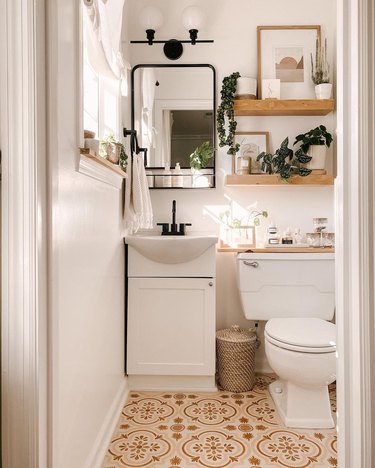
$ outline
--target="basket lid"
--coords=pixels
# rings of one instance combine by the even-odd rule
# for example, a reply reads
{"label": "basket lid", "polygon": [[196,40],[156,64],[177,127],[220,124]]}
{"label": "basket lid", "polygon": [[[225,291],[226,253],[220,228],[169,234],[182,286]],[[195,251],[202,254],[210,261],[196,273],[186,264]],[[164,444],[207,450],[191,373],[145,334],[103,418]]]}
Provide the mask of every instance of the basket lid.
{"label": "basket lid", "polygon": [[244,329],[240,328],[240,326],[236,325],[232,325],[229,329],[225,329],[217,331],[216,334],[217,339],[224,341],[231,342],[252,342],[256,340],[256,336],[254,332]]}

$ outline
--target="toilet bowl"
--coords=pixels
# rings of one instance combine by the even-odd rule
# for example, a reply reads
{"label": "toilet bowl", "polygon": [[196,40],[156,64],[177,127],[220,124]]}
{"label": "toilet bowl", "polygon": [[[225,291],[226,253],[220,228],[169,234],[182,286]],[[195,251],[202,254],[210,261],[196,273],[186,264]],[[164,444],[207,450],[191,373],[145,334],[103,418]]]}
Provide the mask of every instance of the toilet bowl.
{"label": "toilet bowl", "polygon": [[335,380],[336,370],[336,332],[335,325],[318,318],[278,318],[267,321],[265,332],[265,352],[270,365],[279,378],[269,386],[270,392],[280,416],[285,426],[299,428],[331,428],[335,426],[335,422],[332,416],[328,389],[328,385]]}
{"label": "toilet bowl", "polygon": [[240,253],[237,257],[238,281],[242,305],[246,318],[250,320],[268,320],[265,329],[265,351],[270,366],[279,378],[269,386],[269,390],[281,418],[285,426],[299,428],[333,428],[335,423],[331,412],[328,385],[336,379],[336,332],[335,325],[328,321],[334,318],[334,253]]}

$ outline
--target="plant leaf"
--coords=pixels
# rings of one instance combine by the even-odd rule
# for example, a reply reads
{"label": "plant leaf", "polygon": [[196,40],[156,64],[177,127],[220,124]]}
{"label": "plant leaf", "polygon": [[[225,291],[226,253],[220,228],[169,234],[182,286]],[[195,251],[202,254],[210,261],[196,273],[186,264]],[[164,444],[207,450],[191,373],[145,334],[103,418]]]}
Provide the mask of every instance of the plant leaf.
{"label": "plant leaf", "polygon": [[312,170],[310,169],[305,168],[301,167],[300,167],[298,172],[300,176],[304,176],[303,177],[310,175],[308,174],[311,174]]}

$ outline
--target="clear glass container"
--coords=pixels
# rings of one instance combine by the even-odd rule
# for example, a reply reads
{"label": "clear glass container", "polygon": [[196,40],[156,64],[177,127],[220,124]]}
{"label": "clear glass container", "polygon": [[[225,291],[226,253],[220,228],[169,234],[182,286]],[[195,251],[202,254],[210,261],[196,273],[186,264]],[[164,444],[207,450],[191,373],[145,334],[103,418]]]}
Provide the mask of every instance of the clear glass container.
{"label": "clear glass container", "polygon": [[[319,234],[319,236],[315,236],[319,239],[319,247],[323,247],[324,245],[323,232],[327,227],[328,222],[328,218],[313,218],[314,233]],[[313,246],[317,247],[317,244]],[[316,241],[313,242],[316,243]]]}

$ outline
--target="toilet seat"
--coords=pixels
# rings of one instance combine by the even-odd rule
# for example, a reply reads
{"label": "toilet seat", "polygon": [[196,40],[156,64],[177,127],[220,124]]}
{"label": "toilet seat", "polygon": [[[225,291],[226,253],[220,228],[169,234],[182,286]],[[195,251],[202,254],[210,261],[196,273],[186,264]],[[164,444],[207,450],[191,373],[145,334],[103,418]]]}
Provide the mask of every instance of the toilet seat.
{"label": "toilet seat", "polygon": [[334,324],[318,318],[275,318],[268,321],[265,328],[265,337],[267,341],[281,348],[297,352],[314,353],[331,353],[336,351],[336,328]]}

